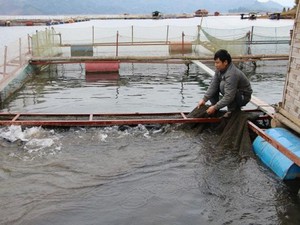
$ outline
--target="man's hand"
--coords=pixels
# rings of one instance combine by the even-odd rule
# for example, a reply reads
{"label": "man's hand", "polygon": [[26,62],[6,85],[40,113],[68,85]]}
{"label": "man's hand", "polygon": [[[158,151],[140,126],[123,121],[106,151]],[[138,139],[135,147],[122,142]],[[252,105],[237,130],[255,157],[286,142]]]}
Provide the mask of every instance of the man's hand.
{"label": "man's hand", "polygon": [[212,114],[213,114],[217,111],[215,105],[214,105],[212,106],[211,106],[206,110],[207,114],[211,115]]}
{"label": "man's hand", "polygon": [[202,99],[198,102],[197,108],[199,109],[203,104],[204,106],[206,102]]}

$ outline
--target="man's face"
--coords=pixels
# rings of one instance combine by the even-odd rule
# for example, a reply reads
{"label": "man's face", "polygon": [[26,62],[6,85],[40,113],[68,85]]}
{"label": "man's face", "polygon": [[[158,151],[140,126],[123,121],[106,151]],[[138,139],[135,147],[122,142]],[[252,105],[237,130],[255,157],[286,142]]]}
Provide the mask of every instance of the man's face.
{"label": "man's face", "polygon": [[215,66],[218,71],[222,71],[226,70],[226,69],[228,65],[228,63],[226,59],[223,63],[218,57],[215,61]]}

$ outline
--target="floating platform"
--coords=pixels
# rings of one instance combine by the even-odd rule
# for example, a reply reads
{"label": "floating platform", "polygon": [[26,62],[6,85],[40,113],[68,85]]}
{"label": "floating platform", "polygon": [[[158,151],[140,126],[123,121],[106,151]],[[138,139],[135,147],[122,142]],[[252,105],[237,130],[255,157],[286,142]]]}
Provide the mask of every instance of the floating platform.
{"label": "floating platform", "polygon": [[[107,113],[85,114],[67,114],[63,113],[59,114],[53,113],[0,113],[0,126],[9,126],[13,125],[26,126],[59,127],[70,127],[74,126],[81,127],[102,127],[106,126],[137,125],[141,124],[145,125],[156,124],[166,124],[207,123],[217,123],[221,122],[222,118],[192,118],[188,117],[189,112],[172,112],[168,113],[120,113],[114,114]],[[267,148],[271,149],[278,154],[288,162],[287,165],[281,163],[275,171],[281,179],[293,179],[300,176],[300,160],[299,156],[295,154],[285,145],[280,143],[266,132],[258,127],[252,122],[248,121],[248,125],[250,129],[260,136],[258,139],[260,141],[259,146],[262,146],[261,151],[265,148],[263,143],[267,143]],[[270,119],[270,116],[266,115],[262,115],[256,120],[263,119]],[[300,146],[300,141],[299,139],[297,147]],[[251,111],[258,111],[256,110],[248,110]],[[280,171],[279,175],[277,171]],[[286,172],[288,169],[289,173]]]}

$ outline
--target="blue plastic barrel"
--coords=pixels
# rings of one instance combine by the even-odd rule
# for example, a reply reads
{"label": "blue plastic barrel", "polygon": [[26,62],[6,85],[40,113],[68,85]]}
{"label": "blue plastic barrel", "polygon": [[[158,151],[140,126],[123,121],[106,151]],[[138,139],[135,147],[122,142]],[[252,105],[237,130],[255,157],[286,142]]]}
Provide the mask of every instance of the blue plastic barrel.
{"label": "blue plastic barrel", "polygon": [[[254,151],[258,157],[262,160],[262,162],[270,168],[276,174],[282,179],[285,180],[296,179],[294,178],[300,177],[300,167],[297,165],[278,150],[262,138],[259,136],[254,140],[253,145]],[[272,128],[265,131],[268,135],[277,141],[290,151],[299,157],[300,155],[300,138],[295,135],[289,131],[283,128]]]}

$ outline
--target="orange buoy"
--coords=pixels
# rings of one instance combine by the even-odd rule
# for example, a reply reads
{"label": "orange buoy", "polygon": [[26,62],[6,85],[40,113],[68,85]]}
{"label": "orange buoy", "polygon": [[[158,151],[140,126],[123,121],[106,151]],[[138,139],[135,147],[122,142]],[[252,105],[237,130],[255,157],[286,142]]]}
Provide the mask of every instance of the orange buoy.
{"label": "orange buoy", "polygon": [[192,53],[192,43],[190,42],[183,42],[185,43],[179,42],[171,42],[169,46],[169,53],[172,54],[185,54]]}
{"label": "orange buoy", "polygon": [[26,24],[26,26],[33,26],[34,25],[33,21],[27,21]]}
{"label": "orange buoy", "polygon": [[91,62],[85,63],[85,68],[86,72],[91,73],[108,73],[119,72],[119,61],[101,61],[99,62]]}

